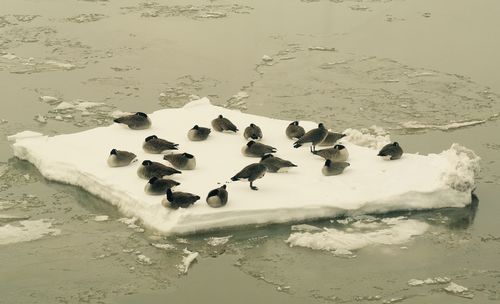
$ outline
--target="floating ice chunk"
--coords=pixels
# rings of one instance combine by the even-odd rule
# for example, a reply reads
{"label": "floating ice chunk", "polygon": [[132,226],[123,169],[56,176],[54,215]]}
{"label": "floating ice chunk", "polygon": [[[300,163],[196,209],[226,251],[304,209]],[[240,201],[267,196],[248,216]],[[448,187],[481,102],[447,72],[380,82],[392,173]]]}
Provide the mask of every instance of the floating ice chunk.
{"label": "floating ice chunk", "polygon": [[156,248],[164,250],[174,250],[177,248],[174,245],[166,243],[152,243],[151,245]]}
{"label": "floating ice chunk", "polygon": [[72,103],[66,102],[62,102],[57,106],[53,110],[59,111],[73,109],[83,112],[84,112],[91,108],[101,106],[105,104],[97,102],[92,102],[80,100],[76,100],[76,101]]}
{"label": "floating ice chunk", "polygon": [[[296,246],[305,247],[317,250],[324,250],[337,252],[357,250],[367,246],[383,244],[387,245],[404,243],[410,240],[412,236],[421,235],[429,228],[426,223],[415,220],[407,220],[399,218],[395,220],[387,221],[388,227],[380,225],[378,230],[365,232],[346,232],[341,230],[330,228],[322,232],[313,233],[309,232],[302,232],[292,233],[286,241],[291,247]],[[369,228],[373,228],[372,223],[369,223]]]}
{"label": "floating ice chunk", "polygon": [[60,234],[60,229],[53,228],[50,220],[46,219],[42,219],[38,220],[27,220],[21,221],[15,224],[8,224],[0,227],[0,245],[31,241],[36,240],[49,235],[54,236]]}
{"label": "floating ice chunk", "polygon": [[337,50],[333,47],[326,47],[318,46],[315,46],[307,48],[312,51],[335,51]]}
{"label": "floating ice chunk", "polygon": [[228,235],[230,236],[220,237],[211,237],[207,239],[207,244],[211,246],[218,246],[226,244],[232,236],[233,235]]}
{"label": "floating ice chunk", "polygon": [[46,123],[47,121],[47,119],[42,115],[37,115],[35,118],[35,120],[41,123]]}
{"label": "floating ice chunk", "polygon": [[144,265],[150,265],[152,264],[152,260],[148,257],[142,254],[138,254],[140,255],[137,255],[137,262]]}
{"label": "floating ice chunk", "polygon": [[44,62],[47,64],[52,65],[56,67],[68,70],[74,69],[76,66],[72,64],[68,63],[64,63],[51,60],[47,61]]}
{"label": "floating ice chunk", "polygon": [[297,231],[310,232],[314,232],[323,231],[323,229],[319,228],[318,227],[306,224],[302,224],[298,225],[292,225],[291,228],[292,231]]}
{"label": "floating ice chunk", "polygon": [[410,286],[418,286],[423,285],[425,284],[424,280],[412,279],[410,279],[407,284]]}
{"label": "floating ice chunk", "polygon": [[75,108],[75,105],[71,103],[67,102],[61,102],[59,105],[54,108],[54,110],[64,110],[71,109]]}
{"label": "floating ice chunk", "polygon": [[19,57],[13,54],[9,53],[7,54],[1,56],[1,57],[6,59],[11,60],[18,58]]}
{"label": "floating ice chunk", "polygon": [[445,284],[450,282],[451,280],[450,278],[446,277],[436,277],[434,278],[429,278],[422,280],[417,279],[413,279],[409,280],[407,284],[410,286],[432,285],[439,284]]}
{"label": "floating ice chunk", "polygon": [[51,96],[40,96],[39,99],[44,102],[51,103],[57,102],[59,99],[55,97]]}
{"label": "floating ice chunk", "polygon": [[109,220],[109,216],[107,215],[98,215],[94,217],[94,221],[99,222],[107,221]]}
{"label": "floating ice chunk", "polygon": [[[479,168],[479,158],[471,151],[456,144],[440,154],[421,155],[405,153],[400,160],[388,162],[378,158],[376,149],[390,141],[384,131],[373,127],[366,134],[351,129],[341,142],[349,149],[351,167],[340,176],[326,177],[321,174],[321,160],[311,155],[308,149],[292,149],[292,143],[283,133],[289,122],[244,113],[211,105],[207,98],[188,103],[184,108],[164,109],[150,114],[153,124],[151,129],[135,132],[116,124],[76,133],[50,137],[30,132],[12,136],[14,156],[32,162],[47,179],[79,186],[118,207],[123,213],[141,220],[144,225],[164,233],[186,233],[238,225],[278,223],[353,214],[380,213],[397,210],[462,207],[470,203],[474,180]],[[241,136],[233,136],[226,134],[214,134],[209,141],[200,143],[189,141],[185,134],[194,124],[207,125],[220,114],[230,118],[240,129],[252,122],[265,130],[265,143],[276,147],[281,157],[292,161],[299,166],[287,174],[268,174],[257,181],[260,191],[251,191],[246,182],[233,182],[228,184],[230,200],[224,208],[214,209],[201,202],[187,209],[172,210],[162,207],[160,198],[144,194],[144,181],[137,177],[136,170],[140,162],[121,168],[110,168],[105,162],[111,148],[125,149],[136,154],[139,159],[149,159],[153,156],[144,152],[141,145],[145,137],[152,134],[160,134],[196,156],[198,165],[197,169],[179,176],[183,190],[204,197],[218,183],[224,183],[239,170],[255,160],[244,157],[239,152],[243,143]],[[305,128],[314,128],[315,122],[302,122]]]}
{"label": "floating ice chunk", "polygon": [[471,121],[451,122],[443,125],[429,124],[420,123],[416,121],[411,121],[405,122],[400,124],[403,129],[412,129],[416,130],[423,129],[432,129],[441,130],[445,131],[472,126],[482,124],[487,122],[487,120],[469,120]]}
{"label": "floating ice chunk", "polygon": [[77,101],[75,108],[76,109],[80,111],[85,111],[89,109],[90,108],[92,108],[104,105],[105,104],[97,102],[81,101]]}
{"label": "floating ice chunk", "polygon": [[263,55],[262,59],[264,62],[268,62],[273,61],[273,58],[267,55]]}
{"label": "floating ice chunk", "polygon": [[[0,220],[26,220],[30,218],[29,216],[20,216],[5,214],[0,214]],[[3,204],[0,204],[0,210],[2,209],[1,206]]]}
{"label": "floating ice chunk", "polygon": [[445,291],[451,294],[452,294],[467,298],[473,298],[474,296],[475,295],[471,292],[469,292],[469,289],[463,286],[457,284],[453,282],[451,282],[448,286],[444,288]]}
{"label": "floating ice chunk", "polygon": [[182,263],[176,266],[181,274],[185,274],[188,272],[189,268],[194,261],[196,260],[199,255],[199,253],[197,252],[192,252],[186,249],[183,250],[183,251],[185,255],[182,259]]}
{"label": "floating ice chunk", "polygon": [[24,131],[13,135],[9,136],[6,138],[10,141],[15,141],[31,138],[47,137],[42,134],[37,132],[29,131]]}

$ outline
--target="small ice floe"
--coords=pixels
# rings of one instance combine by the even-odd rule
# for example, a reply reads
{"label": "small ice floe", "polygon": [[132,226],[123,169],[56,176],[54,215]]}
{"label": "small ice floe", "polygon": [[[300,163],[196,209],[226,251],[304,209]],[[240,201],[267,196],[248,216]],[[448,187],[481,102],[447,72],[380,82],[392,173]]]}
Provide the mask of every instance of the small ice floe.
{"label": "small ice floe", "polygon": [[45,116],[39,114],[39,116],[38,114],[35,118],[35,120],[41,123],[47,123],[47,120]]}
{"label": "small ice floe", "polygon": [[381,303],[386,304],[391,304],[400,302],[406,299],[403,297],[396,297],[398,298],[393,298],[385,300]]}
{"label": "small ice floe", "polygon": [[309,47],[308,50],[313,51],[328,51],[332,52],[337,50],[333,47],[328,47],[316,46],[312,46],[314,47]]}
{"label": "small ice floe", "polygon": [[94,217],[94,221],[98,222],[102,222],[107,221],[109,220],[109,216],[107,215],[98,215]]}
{"label": "small ice floe", "polygon": [[92,102],[81,100],[76,100],[72,103],[68,102],[62,102],[57,106],[53,109],[56,111],[73,110],[77,110],[83,112],[87,111],[88,109],[104,105],[103,103],[96,102]]}
{"label": "small ice floe", "polygon": [[[27,220],[31,217],[29,216],[20,216],[5,214],[0,214],[0,221],[5,220],[12,221]],[[2,209],[0,203],[0,210]]]}
{"label": "small ice floe", "polygon": [[56,67],[64,69],[69,70],[76,68],[76,66],[72,64],[68,63],[64,63],[52,60],[48,60],[50,61],[45,61],[45,64],[51,65]]}
{"label": "small ice floe", "polygon": [[422,123],[415,121],[411,121],[400,123],[401,129],[412,130],[422,130],[429,129],[447,131],[477,125],[482,124],[487,122],[487,120],[472,120],[468,121],[455,122],[453,121],[449,123],[441,125],[433,124],[428,124]]}
{"label": "small ice floe", "polygon": [[463,297],[467,298],[471,298],[470,299],[474,297],[474,295],[473,293],[469,291],[469,289],[463,286],[457,284],[453,282],[451,282],[447,287],[443,288],[447,293]]}
{"label": "small ice floe", "polygon": [[56,97],[45,95],[46,96],[41,96],[39,97],[40,101],[46,102],[49,103],[54,103],[59,101],[60,100]]}
{"label": "small ice floe", "polygon": [[47,219],[42,219],[38,220],[25,220],[17,222],[12,224],[8,224],[0,227],[0,245],[31,241],[39,239],[45,236],[55,236],[60,234],[61,230],[52,227],[52,221]]}
{"label": "small ice floe", "polygon": [[226,244],[232,236],[233,235],[228,235],[230,236],[220,237],[211,237],[207,239],[207,244],[211,246],[220,246]]}
{"label": "small ice floe", "polygon": [[143,265],[149,265],[153,264],[152,260],[148,257],[142,254],[138,254],[136,258],[137,258],[137,262]]}
{"label": "small ice floe", "polygon": [[370,245],[386,245],[401,244],[410,240],[412,236],[421,235],[428,229],[428,224],[420,221],[407,219],[399,217],[399,218],[384,219],[376,226],[372,223],[362,224],[364,223],[357,223],[355,231],[347,231],[330,228],[325,228],[324,231],[315,233],[309,232],[298,232],[292,233],[286,241],[292,247],[297,246],[310,248],[316,250],[324,250],[329,251],[337,255],[351,255],[353,250],[357,250]]}
{"label": "small ice floe", "polygon": [[125,112],[118,110],[116,110],[110,113],[109,114],[110,117],[114,118],[118,118],[124,116],[130,115],[134,113],[129,112]]}
{"label": "small ice floe", "polygon": [[429,71],[424,71],[420,72],[405,73],[408,77],[413,78],[418,77],[422,77],[435,76],[436,74],[435,72]]}
{"label": "small ice floe", "polygon": [[306,224],[300,224],[298,225],[292,225],[291,228],[292,231],[312,232],[315,232],[322,231],[324,230],[318,227]]}
{"label": "small ice floe", "polygon": [[185,255],[182,259],[182,263],[176,266],[181,274],[187,274],[188,271],[192,263],[196,260],[199,255],[199,253],[197,252],[192,252],[186,249],[183,250],[183,251]]}
{"label": "small ice floe", "polygon": [[410,286],[417,286],[428,285],[445,284],[450,282],[451,280],[450,278],[446,277],[436,277],[432,278],[429,278],[421,280],[419,279],[411,279],[406,283]]}
{"label": "small ice floe", "polygon": [[235,99],[238,101],[240,101],[249,97],[250,96],[247,92],[243,91],[241,91],[231,97]]}
{"label": "small ice floe", "polygon": [[54,110],[58,111],[63,110],[72,109],[76,106],[74,104],[67,102],[61,102],[59,105],[54,108]]}
{"label": "small ice floe", "polygon": [[156,248],[169,251],[170,250],[174,250],[177,248],[174,245],[166,243],[151,243],[151,247],[152,246]]}
{"label": "small ice floe", "polygon": [[122,218],[118,219],[118,221],[126,225],[129,229],[133,229],[135,232],[139,232],[141,233],[145,231],[144,229],[137,225],[136,226],[136,221],[139,220],[135,217],[131,217],[133,218]]}
{"label": "small ice floe", "polygon": [[360,5],[354,5],[350,6],[351,10],[358,11],[366,11],[370,8],[368,6]]}
{"label": "small ice floe", "polygon": [[273,58],[267,55],[263,55],[262,57],[262,61],[266,62],[270,62],[273,61]]}
{"label": "small ice floe", "polygon": [[183,238],[177,238],[176,241],[177,243],[184,244],[188,244],[190,243],[187,239]]}
{"label": "small ice floe", "polygon": [[207,13],[200,14],[197,16],[195,17],[200,18],[205,18],[209,19],[211,18],[215,19],[227,17],[227,14],[223,12],[209,11],[211,12],[205,12]]}
{"label": "small ice floe", "polygon": [[6,59],[11,60],[18,58],[16,55],[9,53],[7,54],[1,56],[1,57]]}

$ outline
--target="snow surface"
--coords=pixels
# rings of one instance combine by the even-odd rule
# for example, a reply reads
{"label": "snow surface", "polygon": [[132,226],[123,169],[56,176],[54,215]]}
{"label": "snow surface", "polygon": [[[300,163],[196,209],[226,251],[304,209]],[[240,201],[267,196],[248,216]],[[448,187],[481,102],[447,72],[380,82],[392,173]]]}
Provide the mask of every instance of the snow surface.
{"label": "snow surface", "polygon": [[[15,156],[33,163],[47,179],[79,186],[113,204],[129,217],[135,217],[149,227],[164,233],[186,233],[238,225],[287,222],[354,214],[379,213],[395,210],[424,209],[447,207],[463,207],[471,202],[471,192],[474,187],[474,178],[479,169],[479,158],[471,151],[457,144],[439,154],[422,155],[405,153],[401,159],[396,161],[385,161],[376,156],[378,147],[382,146],[390,140],[388,136],[379,134],[368,135],[352,129],[346,130],[348,135],[342,141],[349,151],[351,165],[342,175],[325,177],[320,173],[324,161],[319,157],[311,155],[308,147],[292,149],[292,141],[285,136],[285,129],[289,122],[244,113],[211,105],[207,98],[191,102],[182,108],[160,110],[149,115],[153,123],[151,128],[146,130],[131,130],[119,123],[78,133],[49,137],[29,130],[10,137]],[[110,168],[105,164],[111,148],[127,150],[136,154],[141,161],[146,159],[163,162],[162,155],[147,154],[141,149],[144,138],[152,134],[180,144],[180,151],[194,154],[197,159],[197,168],[173,177],[182,184],[175,190],[195,193],[203,198],[189,209],[169,210],[160,204],[162,198],[145,194],[143,189],[146,182],[135,174],[140,161],[126,167]],[[240,152],[242,146],[246,143],[241,132],[234,134],[212,132],[206,141],[192,142],[187,139],[186,132],[195,125],[210,127],[210,122],[221,113],[232,121],[242,130],[251,123],[259,124],[264,134],[263,142],[278,148],[277,156],[291,161],[299,166],[286,173],[269,173],[254,183],[260,188],[256,191],[249,190],[248,182],[230,182],[230,178],[242,168],[259,159],[244,157]],[[204,202],[208,191],[228,182],[229,202],[224,208],[211,208]],[[315,122],[300,122],[307,129],[317,127]]]}

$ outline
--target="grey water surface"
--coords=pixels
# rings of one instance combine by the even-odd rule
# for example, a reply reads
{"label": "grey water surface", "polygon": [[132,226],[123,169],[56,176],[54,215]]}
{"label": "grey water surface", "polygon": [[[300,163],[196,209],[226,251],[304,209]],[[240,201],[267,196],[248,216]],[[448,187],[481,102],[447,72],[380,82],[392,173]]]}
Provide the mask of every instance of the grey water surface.
{"label": "grey water surface", "polygon": [[[500,227],[499,223],[500,89],[500,3],[495,0],[424,0],[420,1],[404,0],[253,0],[155,0],[1,0],[0,11],[0,303],[200,303],[498,303],[500,299]],[[14,158],[6,136],[28,129],[50,135],[71,133],[111,124],[115,111],[148,111],[181,106],[197,96],[208,96],[214,104],[279,119],[324,121],[328,127],[340,131],[352,127],[370,132],[382,127],[409,152],[437,153],[458,142],[481,156],[481,169],[472,205],[462,208],[376,215],[371,220],[401,216],[427,223],[430,229],[405,244],[366,246],[345,257],[326,251],[289,246],[285,241],[291,234],[291,224],[240,227],[184,236],[165,236],[123,220],[124,216],[114,207],[76,187],[46,181],[32,164]],[[352,227],[341,223],[352,219],[325,219],[305,224],[339,229],[348,233]],[[36,223],[35,231],[49,229],[35,240],[25,241],[19,237],[29,223]],[[186,250],[200,254],[185,275],[179,268]],[[86,102],[99,103],[86,107],[61,109],[60,103]],[[409,280],[446,277],[446,282],[428,282],[413,286]],[[444,290],[452,282],[469,289],[456,293]],[[229,237],[226,243],[213,244],[214,237]],[[158,243],[172,245],[161,250],[151,245]]]}

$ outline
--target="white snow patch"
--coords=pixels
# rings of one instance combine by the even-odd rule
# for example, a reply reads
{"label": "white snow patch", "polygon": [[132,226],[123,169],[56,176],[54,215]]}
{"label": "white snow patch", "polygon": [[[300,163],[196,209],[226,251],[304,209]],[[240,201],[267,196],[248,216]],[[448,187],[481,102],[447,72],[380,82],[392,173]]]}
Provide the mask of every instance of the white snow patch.
{"label": "white snow patch", "polygon": [[[455,143],[450,149],[438,154],[422,155],[407,153],[398,161],[384,161],[376,156],[378,148],[391,141],[381,128],[373,127],[364,133],[350,129],[342,142],[349,150],[351,166],[341,175],[327,178],[321,174],[322,160],[310,154],[309,149],[294,149],[290,140],[284,136],[284,131],[289,122],[244,113],[211,105],[207,98],[188,103],[184,108],[165,109],[149,114],[153,122],[152,127],[146,130],[131,130],[119,124],[96,128],[78,133],[51,137],[28,131],[9,137],[13,142],[14,155],[34,164],[47,179],[79,186],[118,207],[125,214],[136,217],[146,226],[164,233],[186,233],[239,225],[277,223],[331,217],[347,214],[382,213],[395,210],[406,210],[451,207],[463,207],[471,202],[471,192],[474,187],[474,180],[479,168],[479,158],[471,151]],[[155,134],[179,144],[182,150],[196,155],[198,168],[174,177],[182,184],[178,191],[187,191],[203,197],[219,183],[223,183],[245,166],[258,160],[242,156],[239,152],[245,141],[240,132],[235,135],[213,132],[206,142],[190,142],[185,134],[195,124],[210,126],[210,121],[220,114],[227,117],[242,129],[251,122],[260,126],[265,134],[264,143],[274,145],[278,150],[277,156],[293,161],[299,166],[283,174],[268,174],[255,182],[260,191],[250,191],[247,182],[232,182],[228,184],[230,201],[224,208],[211,208],[201,200],[188,209],[170,210],[160,204],[162,198],[145,194],[143,189],[146,181],[137,177],[136,171],[141,161],[119,168],[111,168],[105,163],[111,148],[125,149],[136,154],[140,160],[150,159],[163,162],[161,155],[152,155],[144,152],[141,145],[145,137]],[[315,127],[315,122],[300,122],[307,129]],[[296,191],[296,184],[315,191]]]}
{"label": "white snow patch", "polygon": [[218,246],[226,244],[232,236],[233,235],[228,235],[230,236],[220,237],[211,237],[207,239],[207,244],[211,246]]}
{"label": "white snow patch", "polygon": [[192,252],[186,249],[183,250],[183,251],[185,255],[182,259],[182,263],[176,266],[181,274],[186,274],[188,271],[192,263],[196,260],[199,255],[199,253],[197,252]]}
{"label": "white snow patch", "polygon": [[[292,233],[286,241],[292,247],[297,246],[310,248],[316,250],[323,250],[332,251],[336,253],[341,252],[349,254],[347,251],[357,250],[367,246],[385,244],[383,245],[401,244],[410,240],[412,236],[421,235],[429,228],[426,223],[415,220],[409,220],[401,218],[385,219],[380,222],[376,230],[373,230],[373,223],[366,224],[365,228],[361,223],[356,226],[363,229],[363,231],[348,232],[332,228],[325,228],[325,231],[315,233],[307,232],[300,232]],[[367,227],[370,231],[365,231]]]}
{"label": "white snow patch", "polygon": [[31,241],[39,239],[45,236],[54,236],[60,234],[60,229],[53,228],[50,220],[46,219],[42,219],[38,220],[28,220],[20,221],[14,224],[8,224],[0,227],[0,245]]}
{"label": "white snow patch", "polygon": [[350,128],[343,131],[343,133],[347,135],[342,139],[359,146],[371,148],[378,150],[387,144],[391,142],[389,136],[383,128],[376,126],[369,127],[371,128],[360,130],[362,131]]}

